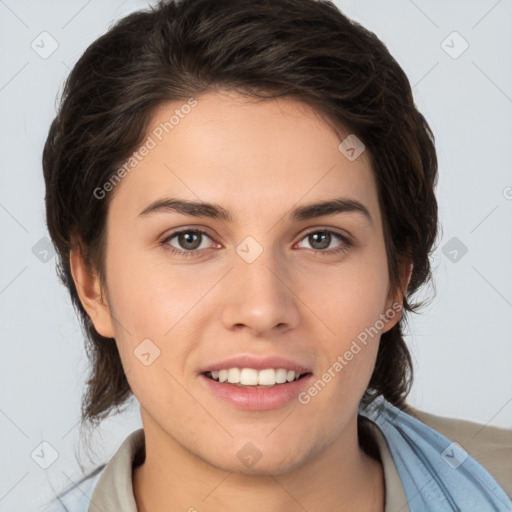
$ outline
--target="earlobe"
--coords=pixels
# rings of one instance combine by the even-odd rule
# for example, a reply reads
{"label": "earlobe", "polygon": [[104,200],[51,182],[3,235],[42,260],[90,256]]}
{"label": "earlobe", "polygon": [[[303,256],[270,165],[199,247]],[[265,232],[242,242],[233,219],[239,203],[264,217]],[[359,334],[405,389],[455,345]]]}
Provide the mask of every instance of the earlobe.
{"label": "earlobe", "polygon": [[90,318],[97,332],[104,337],[114,338],[114,333],[113,324],[108,304],[102,292],[100,280],[96,272],[89,268],[84,261],[82,253],[78,250],[70,250],[70,264],[71,272],[79,298],[83,306]]}

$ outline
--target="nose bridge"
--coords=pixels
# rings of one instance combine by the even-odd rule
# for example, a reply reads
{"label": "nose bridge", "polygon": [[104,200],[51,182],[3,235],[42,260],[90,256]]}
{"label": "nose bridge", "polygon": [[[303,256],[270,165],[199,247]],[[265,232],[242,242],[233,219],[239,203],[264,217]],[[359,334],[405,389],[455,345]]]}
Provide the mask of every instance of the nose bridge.
{"label": "nose bridge", "polygon": [[224,306],[223,319],[227,327],[243,324],[257,331],[265,331],[281,324],[295,326],[298,321],[299,314],[293,293],[285,258],[271,247],[264,247],[252,237],[248,237],[237,246],[234,262],[234,270],[230,272],[231,286],[231,292]]}
{"label": "nose bridge", "polygon": [[262,300],[271,307],[276,302],[282,302],[285,298],[286,267],[285,262],[277,250],[269,246],[264,248],[252,240],[248,240],[241,243],[237,248],[237,252],[238,260],[235,265],[235,274],[241,278],[241,288],[238,292],[247,299],[253,298],[256,302]]}

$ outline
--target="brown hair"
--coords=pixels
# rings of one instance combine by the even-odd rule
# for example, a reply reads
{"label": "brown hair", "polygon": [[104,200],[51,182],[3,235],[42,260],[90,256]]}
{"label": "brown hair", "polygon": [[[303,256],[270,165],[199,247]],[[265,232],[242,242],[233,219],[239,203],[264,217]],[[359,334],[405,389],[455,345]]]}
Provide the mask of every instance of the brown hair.
{"label": "brown hair", "polygon": [[[107,182],[142,143],[155,109],[164,102],[187,99],[213,90],[233,90],[255,98],[294,97],[315,108],[339,127],[356,135],[365,145],[372,160],[383,221],[390,282],[394,290],[399,288],[398,262],[405,257],[413,262],[412,274],[403,303],[404,311],[415,312],[423,303],[410,304],[407,299],[432,277],[429,258],[437,233],[437,205],[434,190],[437,179],[437,162],[433,134],[424,118],[415,107],[408,78],[382,42],[371,32],[346,17],[330,2],[325,0],[166,0],[146,11],[134,12],[119,21],[88,47],[67,78],[58,112],[50,128],[43,155],[47,225],[57,251],[59,277],[67,287],[86,331],[86,348],[92,369],[82,401],[82,421],[99,422],[132,395],[114,339],[99,335],[79,300],[70,269],[70,249],[79,247],[87,264],[97,271],[104,285],[104,254],[107,210],[112,193],[100,201],[93,192]],[[405,316],[381,338],[375,369],[361,402],[365,406],[381,395],[403,410],[412,381],[412,361],[401,332]]]}

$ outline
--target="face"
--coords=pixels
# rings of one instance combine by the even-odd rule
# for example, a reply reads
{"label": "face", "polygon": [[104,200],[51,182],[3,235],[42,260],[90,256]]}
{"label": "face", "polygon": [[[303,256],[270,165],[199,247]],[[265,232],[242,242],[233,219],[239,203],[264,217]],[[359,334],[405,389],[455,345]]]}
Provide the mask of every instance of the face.
{"label": "face", "polygon": [[[319,455],[336,440],[354,438],[358,405],[374,368],[380,336],[399,320],[390,290],[384,240],[376,186],[366,151],[353,161],[338,149],[340,141],[326,121],[304,104],[288,98],[257,102],[232,93],[210,93],[197,97],[195,107],[183,109],[181,102],[161,106],[152,121],[148,134],[155,144],[117,186],[109,208],[106,257],[107,308],[87,306],[97,330],[105,336],[115,337],[130,386],[139,402],[146,435],[166,446],[172,444],[217,467],[234,472],[278,474],[298,467]],[[223,367],[284,370],[293,366],[305,377],[268,388],[258,388],[211,381],[203,372]],[[187,212],[161,204],[170,199],[216,204],[227,216],[211,217],[212,208]],[[342,198],[346,208],[305,210],[305,206]],[[179,109],[179,120],[167,133],[160,128]],[[273,373],[249,371],[245,375],[262,379]],[[242,461],[247,455],[261,457],[256,466]],[[237,372],[232,369],[230,379],[235,381]],[[240,356],[243,360],[220,364]]]}

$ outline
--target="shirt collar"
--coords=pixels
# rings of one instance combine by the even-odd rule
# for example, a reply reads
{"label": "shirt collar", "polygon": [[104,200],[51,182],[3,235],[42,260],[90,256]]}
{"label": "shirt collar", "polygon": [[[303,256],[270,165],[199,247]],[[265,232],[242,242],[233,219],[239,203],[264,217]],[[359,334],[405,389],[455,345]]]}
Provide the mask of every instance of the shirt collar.
{"label": "shirt collar", "polygon": [[121,510],[124,512],[138,512],[133,492],[132,477],[133,468],[137,459],[139,459],[145,448],[145,443],[144,430],[141,428],[131,433],[123,442],[115,454],[110,460],[103,470],[92,495],[88,512],[94,512],[112,510]]}

